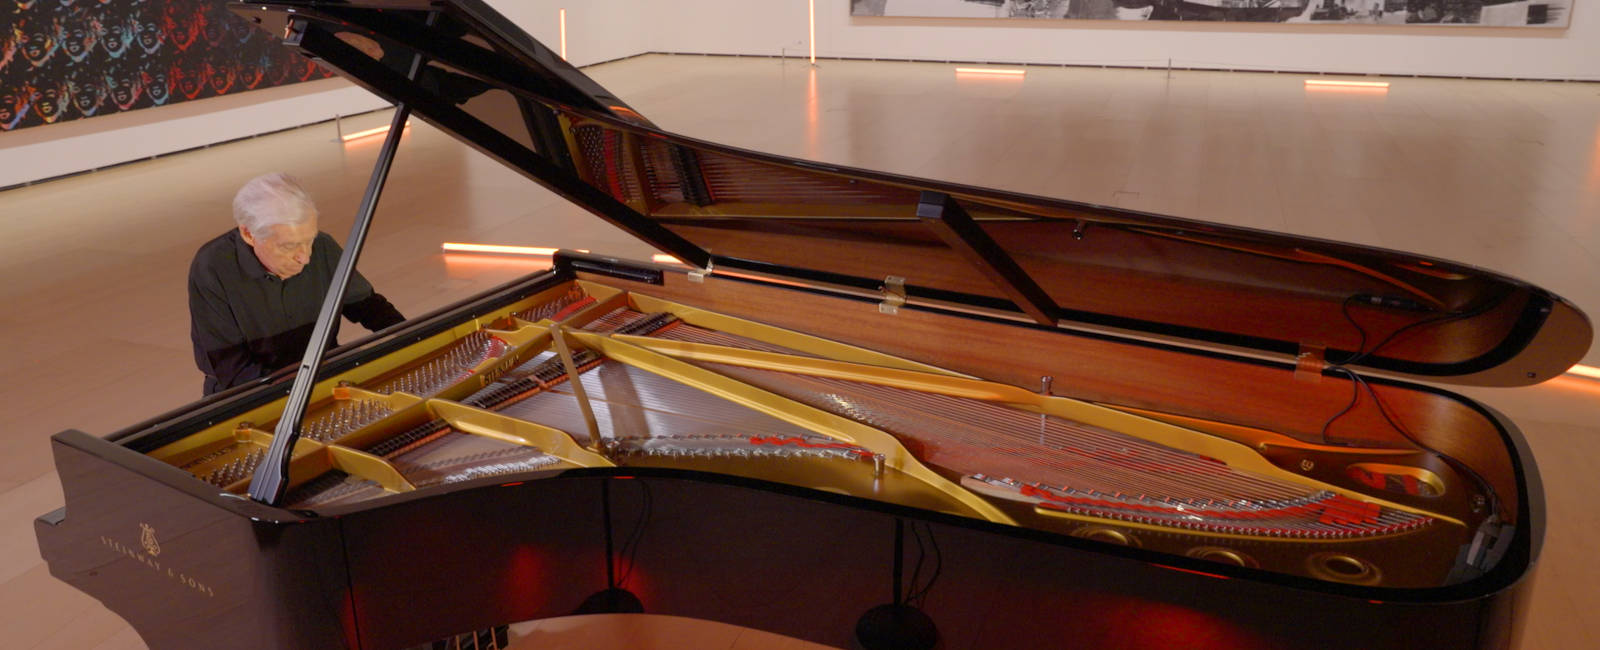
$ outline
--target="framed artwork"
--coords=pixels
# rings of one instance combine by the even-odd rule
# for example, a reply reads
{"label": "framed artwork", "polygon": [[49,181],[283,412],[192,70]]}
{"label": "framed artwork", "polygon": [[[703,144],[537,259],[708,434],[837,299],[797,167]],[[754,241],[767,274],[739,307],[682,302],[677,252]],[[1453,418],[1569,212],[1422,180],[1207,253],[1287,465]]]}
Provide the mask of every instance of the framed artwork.
{"label": "framed artwork", "polygon": [[1270,23],[1452,25],[1539,27],[1567,27],[1573,0],[1075,0],[852,0],[851,11],[854,16],[876,16],[1116,20],[1265,22]]}
{"label": "framed artwork", "polygon": [[225,10],[220,2],[201,0],[0,0],[0,15],[5,17],[0,35],[0,132],[328,77],[333,74],[282,47],[270,35]]}

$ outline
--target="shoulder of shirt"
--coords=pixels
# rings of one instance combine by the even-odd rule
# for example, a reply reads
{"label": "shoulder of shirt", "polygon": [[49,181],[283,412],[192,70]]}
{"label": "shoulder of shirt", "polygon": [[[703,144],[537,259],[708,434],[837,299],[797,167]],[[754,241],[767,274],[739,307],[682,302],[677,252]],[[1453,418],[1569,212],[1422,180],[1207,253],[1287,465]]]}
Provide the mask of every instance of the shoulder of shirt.
{"label": "shoulder of shirt", "polygon": [[320,251],[327,251],[336,255],[342,252],[342,246],[329,234],[320,230],[315,239],[314,247]]}
{"label": "shoulder of shirt", "polygon": [[237,229],[231,229],[200,246],[191,264],[190,272],[191,278],[201,273],[208,275],[214,275],[216,268],[225,263],[237,263]]}

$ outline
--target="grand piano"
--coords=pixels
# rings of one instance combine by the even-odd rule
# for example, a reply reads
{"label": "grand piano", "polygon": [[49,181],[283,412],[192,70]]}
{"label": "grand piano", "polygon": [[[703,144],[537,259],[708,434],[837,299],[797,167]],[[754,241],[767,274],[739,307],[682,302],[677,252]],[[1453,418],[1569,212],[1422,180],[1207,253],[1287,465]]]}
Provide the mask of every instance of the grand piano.
{"label": "grand piano", "polygon": [[[880,173],[732,148],[663,131],[478,0],[273,1],[230,6],[295,48],[416,116],[672,256],[668,264],[561,251],[552,267],[331,351],[314,340],[306,363],[101,437],[65,430],[51,440],[66,504],[35,520],[39,545],[53,575],[102,601],[155,648],[318,648],[505,647],[510,623],[578,613],[642,611],[731,623],[841,647],[1174,648],[1514,648],[1545,523],[1540,480],[1521,433],[1495,410],[1432,384],[1524,386],[1559,375],[1585,354],[1593,335],[1587,317],[1558,295],[1490,271],[1423,256]],[[399,140],[387,141],[340,267],[353,265]]]}

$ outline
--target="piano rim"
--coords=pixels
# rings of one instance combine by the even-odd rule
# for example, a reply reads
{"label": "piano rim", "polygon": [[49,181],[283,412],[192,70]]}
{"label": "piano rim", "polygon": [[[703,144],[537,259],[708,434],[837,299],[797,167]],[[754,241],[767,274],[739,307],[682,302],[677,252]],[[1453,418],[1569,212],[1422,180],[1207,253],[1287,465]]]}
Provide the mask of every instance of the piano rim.
{"label": "piano rim", "polygon": [[[215,489],[184,471],[147,455],[151,451],[239,413],[287,396],[293,381],[293,366],[250,383],[238,386],[100,437],[74,429],[52,435],[52,443],[68,446],[151,477],[169,476],[165,484],[228,511],[266,524],[289,525],[313,519],[330,519],[457,492],[561,478],[642,477],[684,479],[749,488],[1061,546],[1088,553],[1102,553],[1169,568],[1384,603],[1441,604],[1490,598],[1527,581],[1537,564],[1545,529],[1543,484],[1527,442],[1515,424],[1497,410],[1466,397],[1432,386],[1387,378],[1362,376],[1369,383],[1431,393],[1461,403],[1494,423],[1506,448],[1518,492],[1518,518],[1510,547],[1490,571],[1467,581],[1439,587],[1403,588],[1362,586],[1232,565],[922,509],[784,483],[695,470],[645,467],[581,468],[524,472],[472,480],[314,511],[269,506]],[[326,375],[338,374],[482,315],[563,283],[583,279],[601,282],[621,280],[661,285],[666,272],[689,273],[686,269],[562,251],[555,256],[551,269],[518,278],[331,350],[322,366]],[[907,304],[899,308],[909,309],[1159,349],[1175,350],[1220,360],[1293,370],[1295,363],[1155,341],[1053,327],[925,305]],[[872,304],[876,299],[742,276],[725,278],[779,290],[800,291]],[[35,519],[57,526],[67,517],[56,510]]]}

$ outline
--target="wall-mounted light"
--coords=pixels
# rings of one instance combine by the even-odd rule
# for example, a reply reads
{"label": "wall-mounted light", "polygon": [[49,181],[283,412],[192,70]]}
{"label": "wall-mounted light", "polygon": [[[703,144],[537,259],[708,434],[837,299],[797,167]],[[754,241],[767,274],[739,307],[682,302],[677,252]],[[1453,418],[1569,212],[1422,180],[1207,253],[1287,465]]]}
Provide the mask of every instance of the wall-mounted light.
{"label": "wall-mounted light", "polygon": [[566,20],[566,9],[562,8],[558,10],[559,32],[559,40],[560,56],[563,61],[567,60],[567,43]]}
{"label": "wall-mounted light", "polygon": [[[441,244],[441,251],[446,252],[461,252],[548,257],[553,255],[560,249],[554,248],[505,245],[481,244],[446,242]],[[574,249],[578,252],[585,253],[591,252],[587,249]]]}
{"label": "wall-mounted light", "polygon": [[1388,89],[1390,85],[1389,82],[1350,81],[1336,80],[1316,80],[1308,79],[1303,82],[1308,87],[1327,87]]}
{"label": "wall-mounted light", "polygon": [[1588,378],[1600,380],[1600,368],[1582,365],[1576,365],[1567,371],[1567,374],[1571,374]]}
{"label": "wall-mounted light", "polygon": [[553,259],[548,257],[525,257],[489,256],[466,253],[448,253],[441,256],[447,273],[453,277],[460,275],[472,276],[485,271],[497,272],[514,271],[527,273],[549,269],[553,266]]}
{"label": "wall-mounted light", "polygon": [[958,67],[954,70],[958,76],[968,76],[1023,79],[1026,74],[1026,69],[987,68],[965,67]]}
{"label": "wall-mounted light", "polygon": [[815,0],[808,0],[808,33],[809,55],[809,63],[815,66],[816,59],[815,36]]}
{"label": "wall-mounted light", "polygon": [[554,248],[500,245],[446,242],[441,244],[441,249],[445,252],[463,252],[484,253],[531,256],[552,256],[558,249]]}

